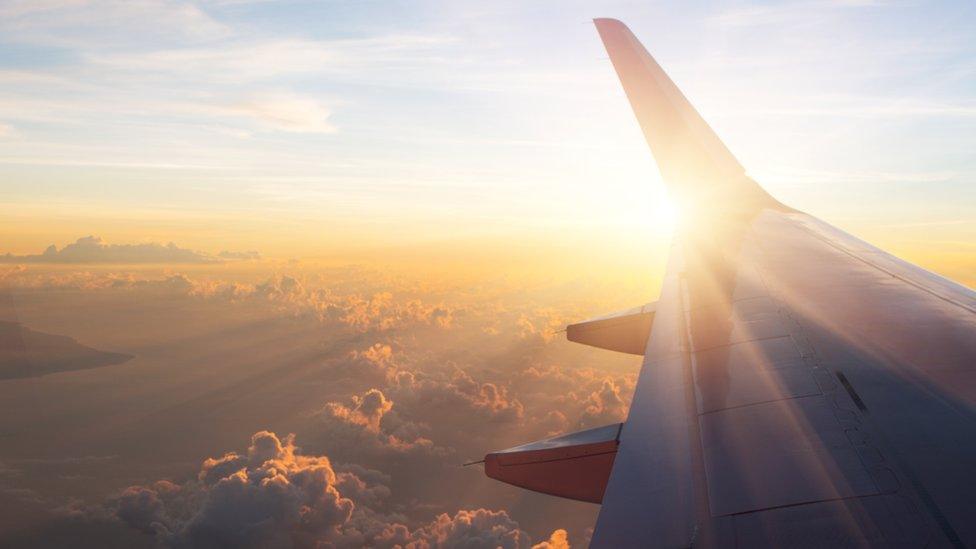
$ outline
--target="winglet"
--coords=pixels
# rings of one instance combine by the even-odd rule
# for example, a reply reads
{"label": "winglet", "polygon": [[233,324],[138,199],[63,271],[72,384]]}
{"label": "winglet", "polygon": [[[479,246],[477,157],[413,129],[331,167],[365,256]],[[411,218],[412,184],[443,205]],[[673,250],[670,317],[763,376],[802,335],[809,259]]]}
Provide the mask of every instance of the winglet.
{"label": "winglet", "polygon": [[615,19],[598,18],[594,22],[653,154],[665,183],[682,208],[736,209],[770,207],[784,208],[745,174],[745,170],[625,24]]}

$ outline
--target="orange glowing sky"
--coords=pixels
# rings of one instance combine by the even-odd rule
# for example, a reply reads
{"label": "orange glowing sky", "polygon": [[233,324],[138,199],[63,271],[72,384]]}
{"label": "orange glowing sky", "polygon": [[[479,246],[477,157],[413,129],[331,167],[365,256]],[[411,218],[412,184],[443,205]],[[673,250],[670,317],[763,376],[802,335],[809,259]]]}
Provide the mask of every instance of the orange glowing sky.
{"label": "orange glowing sky", "polygon": [[779,199],[931,269],[971,285],[976,279],[976,165],[973,160],[972,5],[948,3],[937,10],[911,5],[838,1],[819,4],[689,4],[679,13],[648,1],[560,5],[558,10],[516,2],[481,4],[427,2],[391,5],[237,2],[108,4],[8,3],[0,11],[0,253],[29,254],[93,233],[110,242],[170,242],[200,250],[253,249],[272,259],[385,254],[398,249],[443,245],[470,253],[481,244],[581,247],[628,255],[665,253],[672,216],[656,169],[589,19],[607,14],[626,20],[754,177]]}

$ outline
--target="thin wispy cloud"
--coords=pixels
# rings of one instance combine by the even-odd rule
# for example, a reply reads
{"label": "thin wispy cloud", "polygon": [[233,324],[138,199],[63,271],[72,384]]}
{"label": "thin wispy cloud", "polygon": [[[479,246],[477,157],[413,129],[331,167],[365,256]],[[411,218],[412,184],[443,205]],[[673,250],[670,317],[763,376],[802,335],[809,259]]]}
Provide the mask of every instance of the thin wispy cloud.
{"label": "thin wispy cloud", "polygon": [[976,116],[976,102],[967,101],[958,103],[934,101],[924,98],[838,95],[836,96],[817,96],[797,98],[790,106],[757,106],[727,111],[726,115],[745,116],[765,115],[807,117],[814,116],[828,116],[852,118],[956,117],[968,118]]}
{"label": "thin wispy cloud", "polygon": [[837,10],[860,8],[876,8],[884,6],[887,2],[883,0],[817,0],[812,1],[746,4],[727,9],[712,17],[712,22],[718,25],[726,27],[753,27],[766,25],[805,24],[827,17],[830,11]]}
{"label": "thin wispy cloud", "polygon": [[766,180],[798,185],[808,185],[827,182],[846,183],[913,183],[924,184],[941,183],[973,177],[972,173],[967,175],[947,171],[913,172],[843,171],[815,170],[799,170],[782,167],[754,174]]}
{"label": "thin wispy cloud", "polygon": [[13,0],[0,5],[0,26],[6,39],[14,39],[28,43],[64,47],[106,47],[130,44],[136,39],[171,40],[189,39],[194,40],[210,40],[231,34],[230,28],[212,17],[201,7],[192,2],[160,0]]}
{"label": "thin wispy cloud", "polygon": [[[375,11],[367,5],[294,2],[65,1],[5,2],[0,11],[0,123],[14,130],[1,131],[0,178],[10,182],[1,190],[11,203],[45,206],[54,194],[104,204],[200,211],[202,203],[233,211],[269,211],[268,217],[294,215],[382,220],[384,229],[421,216],[430,227],[468,218],[472,231],[577,224],[639,223],[652,215],[665,193],[623,93],[589,20],[605,10],[590,3],[537,10],[508,0],[491,5],[420,3],[407,10]],[[971,15],[962,4],[931,11],[912,3],[812,0],[785,3],[749,2],[668,14],[642,2],[615,3],[611,13],[627,21],[752,174],[773,174],[771,192],[810,183],[922,181],[937,189],[964,188],[973,173],[971,124],[976,109],[967,86],[972,72]],[[821,195],[804,195],[814,209],[828,207]],[[96,200],[82,191],[93,186],[103,191]],[[872,197],[905,202],[904,196]]]}
{"label": "thin wispy cloud", "polygon": [[437,49],[453,41],[450,36],[406,34],[391,34],[357,39],[325,40],[311,40],[299,38],[255,37],[235,38],[197,47],[165,48],[139,52],[119,51],[94,51],[84,55],[84,61],[97,68],[125,73],[174,77],[178,78],[203,72],[207,74],[208,81],[217,82],[233,80],[237,82],[266,79],[288,73],[304,73],[329,74],[387,69],[402,70],[420,65],[443,64],[446,60],[436,53]]}
{"label": "thin wispy cloud", "polygon": [[289,93],[266,93],[256,95],[228,105],[217,106],[214,111],[218,113],[244,117],[255,121],[265,127],[288,132],[311,133],[331,133],[337,129],[328,121],[332,114],[331,109],[322,102],[310,97],[305,97]]}
{"label": "thin wispy cloud", "polygon": [[[883,225],[883,227],[890,228],[914,228],[937,227],[941,227],[965,225],[972,225],[976,226],[976,218],[971,219],[961,219],[939,220],[935,220],[915,222],[900,223]],[[973,243],[967,243],[967,246],[971,246]]]}

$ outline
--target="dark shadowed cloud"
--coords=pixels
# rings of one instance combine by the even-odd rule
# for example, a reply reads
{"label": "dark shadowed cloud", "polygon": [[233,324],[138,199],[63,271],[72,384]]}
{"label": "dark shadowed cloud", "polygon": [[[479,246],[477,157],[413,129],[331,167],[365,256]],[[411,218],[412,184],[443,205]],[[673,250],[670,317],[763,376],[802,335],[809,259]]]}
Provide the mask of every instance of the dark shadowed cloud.
{"label": "dark shadowed cloud", "polygon": [[67,336],[50,334],[33,330],[14,322],[0,321],[0,380],[6,379],[35,377],[60,372],[93,368],[124,363],[134,357],[128,354],[101,351],[81,344]]}

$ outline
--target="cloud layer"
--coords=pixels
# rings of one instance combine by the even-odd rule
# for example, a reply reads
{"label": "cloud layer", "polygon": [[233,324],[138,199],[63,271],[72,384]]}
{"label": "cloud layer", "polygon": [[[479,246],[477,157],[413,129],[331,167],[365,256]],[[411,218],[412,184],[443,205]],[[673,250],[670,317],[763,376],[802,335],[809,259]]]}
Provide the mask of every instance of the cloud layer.
{"label": "cloud layer", "polygon": [[[219,458],[209,458],[203,462],[196,480],[180,484],[160,480],[148,486],[132,486],[124,490],[117,499],[116,516],[127,525],[153,535],[163,545],[171,547],[296,547],[409,547],[413,548],[446,547],[528,549],[531,545],[529,537],[506,512],[483,509],[459,510],[454,515],[440,514],[428,523],[413,530],[401,522],[402,517],[387,510],[388,488],[375,482],[377,475],[368,480],[350,471],[337,471],[328,457],[303,455],[295,445],[293,435],[282,439],[269,431],[254,433],[245,453],[230,452]],[[564,531],[557,531],[538,548],[568,547]]]}
{"label": "cloud layer", "polygon": [[43,253],[35,255],[15,255],[8,253],[0,256],[0,262],[7,263],[93,263],[116,264],[158,263],[181,264],[201,264],[235,260],[251,260],[260,259],[260,255],[255,251],[243,252],[222,251],[216,256],[193,250],[182,248],[171,242],[165,245],[157,243],[135,244],[110,244],[95,235],[78,238],[75,242],[58,249],[53,243]]}
{"label": "cloud layer", "polygon": [[[44,466],[4,459],[16,473],[0,477],[0,509],[5,496],[52,510],[71,520],[58,528],[97,529],[119,540],[118,520],[130,526],[123,531],[174,546],[204,543],[204,539],[231,539],[238,530],[267,545],[302,546],[323,540],[345,546],[406,544],[435,546],[470,540],[473,545],[529,547],[529,535],[556,548],[585,541],[595,507],[525,492],[487,479],[478,467],[459,467],[494,450],[577,429],[623,420],[636,376],[635,359],[568,344],[554,332],[565,322],[624,306],[605,297],[621,292],[620,284],[579,286],[552,280],[528,293],[525,280],[469,281],[359,266],[319,267],[262,263],[187,267],[183,273],[153,267],[20,265],[0,269],[4,287],[16,296],[14,313],[32,326],[55,320],[67,334],[138,356],[112,375],[78,378],[86,390],[67,399],[57,393],[60,383],[38,385],[38,399],[63,404],[67,424],[77,414],[92,418],[86,451],[76,450],[79,438],[68,439],[78,455],[116,455],[110,476],[96,467],[66,462]],[[22,451],[41,456],[46,450],[21,439]],[[21,399],[0,387],[0,395],[16,409]],[[260,432],[242,451],[222,452],[240,446],[255,430]],[[113,519],[105,522],[105,498],[112,499]],[[295,432],[303,450],[297,451],[295,439],[267,434]],[[79,495],[102,489],[102,497]],[[354,505],[348,515],[343,499]]]}

